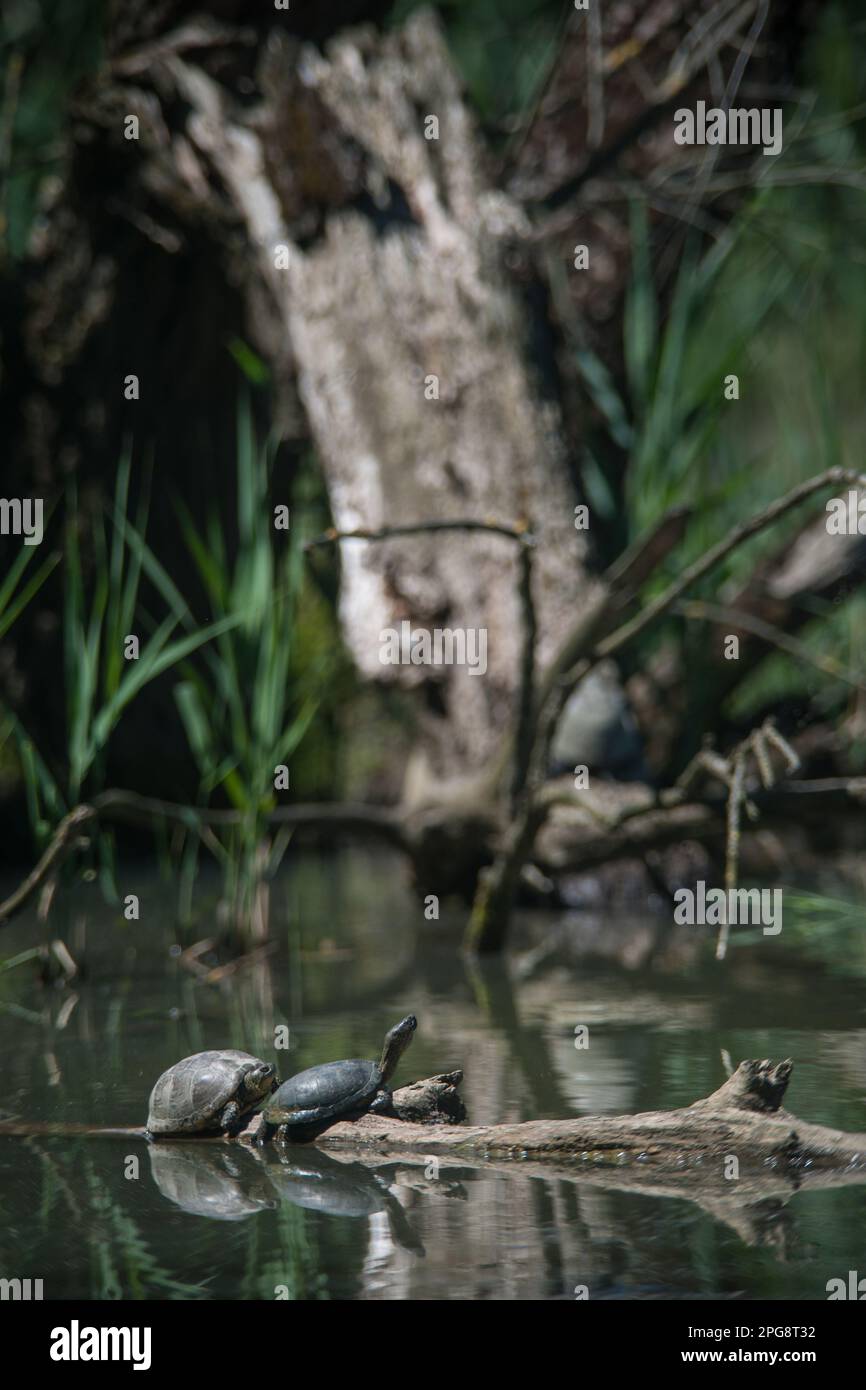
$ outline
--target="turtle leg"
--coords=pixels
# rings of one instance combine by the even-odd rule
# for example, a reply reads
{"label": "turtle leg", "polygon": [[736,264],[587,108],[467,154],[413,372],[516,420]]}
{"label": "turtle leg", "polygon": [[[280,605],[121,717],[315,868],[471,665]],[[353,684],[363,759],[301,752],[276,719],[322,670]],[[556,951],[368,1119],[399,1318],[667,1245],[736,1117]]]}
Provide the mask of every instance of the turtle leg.
{"label": "turtle leg", "polygon": [[381,1115],[394,1116],[394,1110],[392,1093],[389,1087],[383,1086],[378,1093],[369,1107],[369,1112]]}
{"label": "turtle leg", "polygon": [[278,1130],[278,1126],[271,1124],[262,1116],[260,1126],[256,1138],[256,1143],[261,1146],[267,1144]]}
{"label": "turtle leg", "polygon": [[219,1123],[222,1131],[232,1136],[237,1134],[243,1127],[244,1113],[236,1100],[228,1102],[222,1110]]}

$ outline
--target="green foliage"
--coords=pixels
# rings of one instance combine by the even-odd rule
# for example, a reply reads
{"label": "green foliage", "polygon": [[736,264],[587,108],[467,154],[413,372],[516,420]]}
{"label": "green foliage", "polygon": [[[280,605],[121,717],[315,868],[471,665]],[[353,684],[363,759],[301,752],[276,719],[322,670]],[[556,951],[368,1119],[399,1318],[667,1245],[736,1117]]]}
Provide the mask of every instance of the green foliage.
{"label": "green foliage", "polygon": [[[36,746],[23,720],[6,710],[0,721],[0,749],[8,743],[15,748],[37,843],[46,844],[62,816],[78,801],[104,787],[109,746],[123,714],[152,681],[178,667],[182,675],[173,687],[179,716],[200,776],[200,798],[205,807],[220,793],[240,815],[221,838],[207,830],[199,811],[190,807],[180,857],[179,885],[184,916],[190,913],[202,837],[225,866],[224,897],[236,922],[248,923],[260,883],[276,871],[289,840],[286,831],[270,839],[266,821],[276,805],[275,770],[290,760],[309,730],[323,690],[335,674],[336,629],[324,603],[306,578],[301,526],[294,512],[290,531],[275,530],[268,495],[275,447],[258,447],[247,398],[238,412],[236,516],[237,542],[230,540],[216,512],[201,532],[179,503],[182,531],[206,594],[211,614],[202,624],[145,539],[149,506],[148,487],[142,487],[134,519],[130,515],[130,456],[125,454],[118,467],[114,499],[105,516],[82,518],[74,485],[68,491],[65,528],[62,624],[66,727],[66,754],[59,768]],[[29,576],[32,548],[24,546],[0,588],[0,637],[9,629],[61,559],[51,555]],[[98,840],[104,887],[114,897],[112,840],[106,832]],[[125,659],[124,648],[131,635],[139,641],[138,659]],[[152,614],[155,599],[164,611]]]}
{"label": "green foliage", "polygon": [[267,365],[261,357],[244,341],[238,337],[233,337],[228,344],[228,350],[248,382],[254,386],[262,386],[269,382],[271,374]]}
{"label": "green foliage", "polygon": [[632,269],[624,313],[624,342],[626,373],[632,397],[639,412],[645,412],[649,401],[652,382],[652,365],[657,348],[659,311],[652,267],[647,209],[642,201],[636,199],[631,202],[630,215],[632,258]]}
{"label": "green foliage", "polygon": [[[6,577],[0,585],[0,640],[6,635],[41,588],[61,559],[60,553],[52,553],[37,568],[27,581],[23,582],[27,570],[33,558],[35,547],[22,546]],[[28,788],[38,789],[39,780],[35,772],[36,751],[21,729],[19,723],[11,712],[0,707],[0,756],[2,760],[2,777],[14,780],[16,771],[25,773]],[[34,826],[42,821],[36,802],[31,799],[31,822]],[[14,750],[16,754],[7,760],[7,750]]]}
{"label": "green foliage", "polygon": [[[256,812],[273,807],[273,769],[289,758],[306,731],[315,709],[315,697],[300,697],[288,680],[294,618],[303,582],[303,557],[298,530],[275,533],[268,505],[267,486],[272,459],[269,451],[257,449],[248,404],[243,405],[239,414],[237,476],[239,539],[232,570],[228,569],[226,540],[218,519],[212,516],[206,539],[198,532],[185,508],[180,508],[183,532],[208,595],[213,618],[218,625],[234,614],[242,615],[242,621],[217,639],[203,675],[189,668],[187,678],[174,689],[184,727],[207,794],[222,786],[236,809]],[[282,555],[275,555],[273,535],[287,535]]]}
{"label": "green foliage", "polygon": [[793,280],[793,267],[775,264],[768,248],[752,265],[745,290],[740,286],[750,223],[746,214],[723,243],[701,258],[692,243],[686,248],[664,325],[659,327],[646,217],[639,204],[632,215],[633,263],[624,316],[626,364],[631,403],[635,433],[628,466],[626,500],[633,537],[651,525],[672,505],[685,503],[718,509],[726,477],[707,464],[718,441],[725,408],[737,408],[723,397],[723,383],[729,373],[742,374],[752,341]]}
{"label": "green foliage", "polygon": [[62,557],[56,552],[49,555],[29,578],[26,583],[22,582],[33,557],[35,547],[22,545],[6,577],[0,585],[0,640],[4,637],[27,606],[39,591]]}
{"label": "green foliage", "polygon": [[83,76],[95,70],[101,60],[105,5],[98,0],[5,0],[0,13],[0,264],[5,255],[18,260],[25,254],[44,179],[60,167],[68,119],[68,103],[71,92]]}
{"label": "green foliage", "polygon": [[288,1301],[329,1300],[327,1277],[321,1268],[323,1256],[316,1238],[317,1232],[310,1213],[284,1200],[277,1210],[272,1229],[273,1253],[265,1253],[258,1233],[251,1225],[248,1238],[248,1251],[241,1287],[245,1298],[273,1300],[275,1288],[286,1288]]}
{"label": "green foliage", "polygon": [[[38,840],[44,841],[62,815],[81,799],[85,786],[91,794],[103,785],[108,744],[125,710],[144,687],[211,640],[220,637],[240,621],[229,614],[216,624],[196,628],[187,606],[144,540],[148,506],[146,492],[142,495],[135,526],[127,518],[131,461],[127,452],[119,463],[112,518],[94,517],[89,528],[90,549],[87,575],[81,545],[80,524],[75,487],[70,488],[64,541],[63,632],[64,683],[66,698],[66,755],[63,769],[55,773],[31,738],[23,721],[8,710],[3,717],[2,732],[14,736],[24,777],[31,823]],[[0,591],[0,627],[8,626],[54,567],[59,557],[49,557],[16,598],[16,583],[26,568],[27,558],[17,560]],[[149,623],[139,604],[142,575],[147,575],[170,609],[146,637],[142,628]],[[140,638],[139,659],[124,660],[125,639],[132,634]],[[180,636],[174,635],[182,624],[188,629]]]}
{"label": "green foliage", "polygon": [[[206,643],[219,637],[240,620],[228,614],[215,624],[194,630],[170,640],[189,612],[170,579],[146,547],[142,535],[146,520],[147,499],[141,504],[138,528],[126,521],[129,480],[129,455],[122,458],[117,479],[110,552],[102,520],[95,521],[92,530],[96,578],[88,596],[82,573],[75,499],[71,500],[67,528],[64,639],[68,737],[68,801],[74,804],[98,759],[102,759],[112,733],[127,705],[146,685]],[[138,659],[124,660],[124,645],[128,636],[136,634],[139,588],[146,554],[148,571],[171,608],[147,639],[141,639]]]}
{"label": "green foliage", "polygon": [[199,1283],[184,1282],[173,1277],[156,1259],[137,1224],[111,1194],[107,1184],[90,1161],[85,1161],[83,1190],[80,1197],[88,1218],[83,1237],[89,1249],[90,1261],[91,1297],[98,1300],[141,1299],[151,1296],[193,1299],[206,1297],[206,1279]]}
{"label": "green foliage", "polygon": [[[785,913],[784,932],[789,950],[800,953],[815,965],[835,975],[861,979],[866,975],[866,914],[862,904],[817,893],[801,893],[785,890],[784,909]],[[753,946],[761,940],[760,934],[753,932],[734,932],[730,940],[734,946]]]}
{"label": "green foliage", "polygon": [[[808,115],[786,111],[784,153],[759,170],[759,184],[738,215],[706,250],[687,242],[674,283],[666,294],[646,208],[636,199],[631,208],[632,264],[624,311],[624,380],[616,381],[580,338],[580,326],[571,325],[576,369],[606,431],[619,469],[627,456],[620,507],[617,503],[618,474],[604,472],[611,448],[590,437],[583,479],[593,505],[608,519],[624,513],[623,540],[632,541],[673,505],[688,504],[694,509],[685,539],[648,586],[651,596],[736,524],[808,476],[837,464],[855,468],[862,462],[850,446],[862,430],[862,374],[866,356],[866,293],[861,254],[866,207],[862,174],[866,82],[843,37],[845,5],[830,5],[811,56],[818,96]],[[788,697],[816,699],[828,714],[849,699],[845,686],[782,653],[767,657],[733,694],[726,712],[744,722],[768,704]],[[863,681],[862,604],[855,596],[844,605],[815,604],[814,620],[797,636],[817,655],[830,655]],[[809,515],[809,503],[736,551],[692,592],[712,599],[749,579],[759,555],[781,547]],[[688,668],[698,674],[716,629],[690,625],[683,637]],[[723,379],[733,373],[739,378],[740,399],[725,400]],[[650,645],[671,635],[670,622],[646,638]],[[866,740],[851,751],[859,766],[866,760]],[[838,80],[852,109],[839,111]]]}
{"label": "green foliage", "polygon": [[[843,711],[849,700],[853,708],[862,697],[850,687],[842,685],[830,675],[805,667],[782,652],[771,653],[737,688],[730,700],[730,715],[746,724],[755,713],[775,704],[809,697],[812,706],[818,714],[828,718]],[[866,683],[863,633],[866,626],[866,595],[854,594],[843,603],[813,602],[814,620],[800,636],[812,656],[835,661],[862,684]],[[866,768],[866,737],[862,720],[855,715],[844,732],[849,739],[848,758],[853,771],[860,773]]]}
{"label": "green foliage", "polygon": [[275,450],[257,444],[248,399],[243,397],[239,408],[237,451],[237,550],[230,563],[228,542],[218,515],[211,515],[205,535],[196,528],[186,508],[178,504],[184,538],[198,570],[217,628],[238,614],[242,621],[219,634],[201,669],[189,662],[175,688],[176,702],[191,751],[201,776],[201,793],[205,801],[219,788],[242,817],[239,829],[231,833],[224,861],[230,881],[229,894],[242,918],[259,876],[273,874],[285,849],[286,836],[266,841],[266,818],[276,805],[274,779],[277,766],[286,765],[310,727],[329,664],[326,660],[297,677],[291,668],[304,584],[302,530],[296,524],[287,531],[275,529],[267,495]]}

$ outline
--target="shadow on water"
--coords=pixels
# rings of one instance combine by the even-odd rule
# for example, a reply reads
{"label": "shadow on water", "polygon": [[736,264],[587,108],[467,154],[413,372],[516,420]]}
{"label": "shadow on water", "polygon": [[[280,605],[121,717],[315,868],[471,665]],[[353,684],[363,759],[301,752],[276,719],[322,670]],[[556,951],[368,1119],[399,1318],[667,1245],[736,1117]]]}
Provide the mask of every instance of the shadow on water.
{"label": "shadow on water", "polygon": [[[275,1061],[282,1076],[333,1057],[377,1055],[385,1030],[406,1011],[419,1015],[419,1034],[401,1063],[396,1082],[462,1067],[468,1115],[478,1123],[683,1106],[715,1089],[725,1077],[721,1057],[794,1057],[789,1107],[803,1118],[852,1130],[866,1129],[866,1022],[861,968],[840,971],[838,941],[828,936],[825,960],[792,933],[736,947],[721,967],[702,933],[647,917],[526,916],[508,959],[469,963],[458,952],[460,921],[427,922],[390,857],[349,851],[328,855],[305,852],[290,860],[271,891],[272,948],[238,965],[221,956],[217,928],[204,909],[192,935],[175,926],[172,887],[135,865],[125,875],[141,902],[141,919],[133,924],[83,890],[70,894],[49,930],[24,917],[3,930],[3,960],[60,935],[82,970],[61,988],[43,985],[28,963],[0,972],[0,1047],[4,1061],[3,1118],[46,1124],[138,1125],[155,1077],[184,1054],[210,1047],[236,1046]],[[427,1156],[375,1163],[305,1147],[281,1151],[44,1136],[0,1140],[0,1274],[43,1279],[47,1298],[573,1298],[581,1285],[595,1298],[825,1297],[826,1282],[861,1265],[866,1189],[855,1185],[780,1194],[746,1205],[732,1199],[700,1204],[675,1191],[665,1196],[610,1173],[524,1171],[519,1162],[488,1167]],[[288,1047],[274,1050],[279,1026]]]}

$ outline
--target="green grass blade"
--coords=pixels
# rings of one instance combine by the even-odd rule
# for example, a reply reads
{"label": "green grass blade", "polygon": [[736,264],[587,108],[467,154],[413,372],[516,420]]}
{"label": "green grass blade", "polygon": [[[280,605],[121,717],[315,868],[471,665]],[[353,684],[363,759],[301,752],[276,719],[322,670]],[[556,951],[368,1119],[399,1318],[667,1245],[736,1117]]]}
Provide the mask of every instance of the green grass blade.
{"label": "green grass blade", "polygon": [[631,276],[624,309],[624,352],[627,377],[633,400],[639,412],[643,412],[650,397],[658,334],[658,307],[650,256],[650,243],[646,202],[634,199],[630,209],[632,260]]}
{"label": "green grass blade", "polygon": [[586,346],[575,349],[575,359],[589,394],[599,410],[606,419],[611,436],[622,449],[627,450],[631,448],[634,436],[626,408],[616,388],[612,377],[602,360]]}
{"label": "green grass blade", "polygon": [[123,711],[138,692],[161,674],[182,661],[193,652],[239,624],[242,615],[231,615],[208,627],[189,634],[165,646],[168,637],[177,625],[175,618],[167,618],[150,640],[137,661],[129,665],[115,694],[101,710],[94,721],[92,744],[94,751],[102,748]]}
{"label": "green grass blade", "polygon": [[219,564],[219,560],[205,542],[195,525],[189,512],[181,498],[175,500],[175,508],[186,546],[192,556],[211,602],[211,608],[214,616],[220,616],[226,611],[226,601],[225,568]]}
{"label": "green grass blade", "polygon": [[[14,582],[11,591],[8,587],[9,575],[0,592],[0,640],[4,637],[24,610],[41,588],[62,557],[58,551],[46,559],[17,596],[10,603],[10,596],[14,589]],[[23,564],[17,572],[16,579],[23,573],[30,556],[32,548],[28,547]]]}
{"label": "green grass blade", "polygon": [[180,715],[188,742],[202,777],[209,779],[213,777],[217,765],[217,761],[213,740],[213,731],[206,716],[199,690],[191,680],[177,682],[174,688],[174,696]]}
{"label": "green grass blade", "polygon": [[[113,520],[120,529],[131,553],[166,603],[180,625],[188,627],[193,623],[192,614],[186,601],[166,569],[156,557],[137,526],[132,524],[127,518],[115,512]],[[137,590],[138,579],[133,593]]]}

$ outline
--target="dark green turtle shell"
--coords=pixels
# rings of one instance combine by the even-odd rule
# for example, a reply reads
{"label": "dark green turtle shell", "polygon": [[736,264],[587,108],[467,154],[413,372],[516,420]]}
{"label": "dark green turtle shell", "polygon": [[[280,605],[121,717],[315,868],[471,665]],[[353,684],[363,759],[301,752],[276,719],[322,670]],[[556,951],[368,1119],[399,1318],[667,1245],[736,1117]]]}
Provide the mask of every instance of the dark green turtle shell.
{"label": "dark green turtle shell", "polygon": [[382,1087],[383,1079],[379,1063],[373,1060],[346,1059],[314,1066],[288,1079],[271,1096],[264,1110],[267,1123],[274,1125],[304,1124],[350,1116],[369,1107]]}

